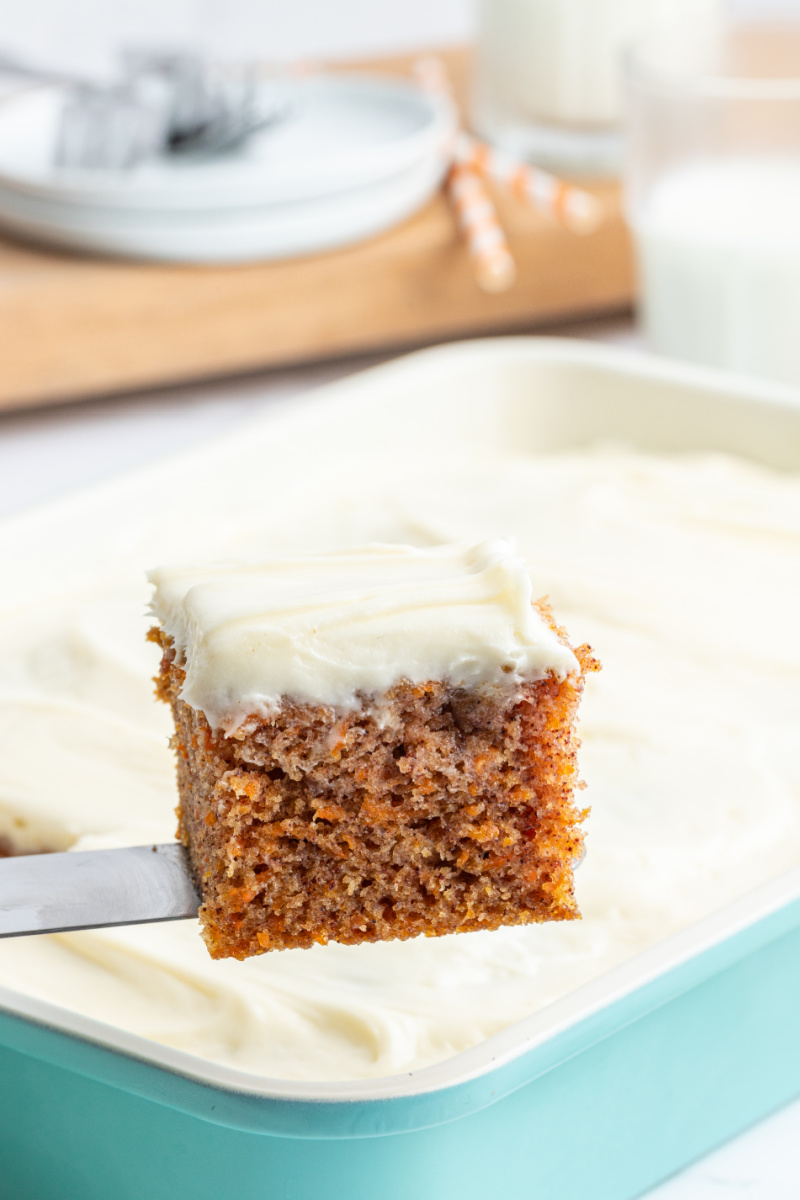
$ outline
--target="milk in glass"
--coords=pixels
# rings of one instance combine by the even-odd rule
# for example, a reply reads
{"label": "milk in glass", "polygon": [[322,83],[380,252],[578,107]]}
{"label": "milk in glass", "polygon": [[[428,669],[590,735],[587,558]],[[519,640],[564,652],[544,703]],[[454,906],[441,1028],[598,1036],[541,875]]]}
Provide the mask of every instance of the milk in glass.
{"label": "milk in glass", "polygon": [[635,217],[644,324],[650,348],[659,353],[800,385],[800,158],[741,156],[688,163],[661,176]]}
{"label": "milk in glass", "polygon": [[622,103],[620,58],[624,45],[640,31],[656,23],[677,27],[711,22],[723,13],[723,0],[480,0],[479,42],[473,96],[473,120],[480,133],[510,150],[542,159],[563,158],[567,165],[613,169],[619,165],[620,141],[618,134]]}

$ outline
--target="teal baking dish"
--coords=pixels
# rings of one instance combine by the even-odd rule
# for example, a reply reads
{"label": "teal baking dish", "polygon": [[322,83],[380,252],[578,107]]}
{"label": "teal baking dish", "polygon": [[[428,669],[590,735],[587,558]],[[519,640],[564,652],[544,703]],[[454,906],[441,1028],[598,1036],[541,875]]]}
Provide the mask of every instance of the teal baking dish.
{"label": "teal baking dish", "polygon": [[[106,1200],[195,1198],[381,1200],[469,1200],[495,1193],[541,1200],[629,1200],[800,1092],[800,870],[796,868],[470,1050],[436,1066],[401,1076],[341,1083],[300,1083],[272,1080],[219,1066],[9,990],[0,992],[0,1196],[12,1200]],[[638,360],[614,350],[557,341],[519,339],[440,348],[334,386],[301,405],[288,424],[317,418],[353,421],[368,446],[371,406],[405,400],[424,406],[430,423],[439,389],[463,388],[465,421],[485,420],[479,397],[490,394],[496,407],[524,402],[539,450],[615,435],[660,448],[724,447],[781,467],[800,467],[800,406],[793,395],[697,370]],[[57,520],[65,523],[124,505],[136,480],[132,475],[60,505]],[[55,517],[42,511],[0,530],[0,541],[35,537],[38,523]],[[196,471],[197,453],[148,472],[148,486],[174,479],[182,461]],[[255,442],[281,432],[267,420],[254,435]],[[108,553],[100,527],[90,553]],[[81,569],[73,554],[64,567]]]}
{"label": "teal baking dish", "polygon": [[[102,1043],[104,1030],[93,1041],[70,1034],[40,1005],[27,1019],[8,1010],[0,1014],[0,1194],[16,1200],[154,1200],[239,1198],[243,1200],[374,1200],[476,1198],[496,1193],[542,1200],[621,1200],[637,1194],[800,1092],[800,899],[784,902],[800,888],[799,871],[728,909],[726,924],[740,927],[720,940],[718,914],[605,977],[606,998],[577,994],[548,1014],[553,1032],[543,1037],[518,1025],[443,1066],[366,1085],[263,1085],[244,1093],[201,1081],[203,1063],[194,1063],[195,1079],[147,1060],[148,1044],[128,1034],[125,1054]],[[570,1021],[576,1003],[589,1014]]]}

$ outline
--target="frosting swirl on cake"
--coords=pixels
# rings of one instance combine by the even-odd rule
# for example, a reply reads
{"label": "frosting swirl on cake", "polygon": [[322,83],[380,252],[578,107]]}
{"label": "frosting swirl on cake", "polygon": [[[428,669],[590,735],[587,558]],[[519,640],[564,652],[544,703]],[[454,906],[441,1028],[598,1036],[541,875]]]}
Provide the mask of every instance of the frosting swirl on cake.
{"label": "frosting swirl on cake", "polygon": [[175,646],[178,664],[187,667],[182,699],[204,713],[212,727],[234,731],[251,715],[264,716],[285,699],[346,709],[355,708],[361,697],[380,695],[402,678],[416,684],[438,678],[456,687],[508,685],[519,679],[539,680],[551,673],[561,679],[579,669],[576,658],[533,605],[529,569],[508,542],[498,539],[473,546],[445,545],[430,548],[377,544],[320,555],[276,558],[260,562],[162,568],[149,573],[155,588],[152,609]]}

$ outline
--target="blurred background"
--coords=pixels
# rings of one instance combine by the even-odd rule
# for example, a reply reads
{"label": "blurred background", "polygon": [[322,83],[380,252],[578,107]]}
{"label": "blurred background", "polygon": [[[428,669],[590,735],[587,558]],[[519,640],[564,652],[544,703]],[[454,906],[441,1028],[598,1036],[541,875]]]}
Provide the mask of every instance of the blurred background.
{"label": "blurred background", "polygon": [[[386,54],[460,43],[474,39],[478,16],[474,0],[385,0],[378,4],[365,0],[297,0],[290,5],[264,0],[139,0],[135,6],[104,0],[33,0],[4,14],[2,46],[50,64],[89,70],[107,70],[119,43],[144,41],[187,42],[221,56],[233,58],[248,57],[289,60],[300,57],[351,57]],[[734,15],[772,18],[796,15],[800,10],[797,0],[730,0]]]}
{"label": "blurred background", "polygon": [[[454,337],[560,328],[566,321],[615,318],[618,335],[658,353],[800,386],[800,356],[791,331],[800,314],[800,248],[791,216],[800,198],[800,39],[784,36],[800,18],[800,0],[423,0],[375,5],[362,0],[304,0],[291,6],[245,0],[145,0],[134,6],[87,1],[33,0],[6,15],[0,41],[0,408],[7,410],[395,350]],[[724,44],[702,30],[756,24],[774,29],[772,42]],[[698,99],[704,76],[741,78],[712,100]],[[751,95],[764,73],[782,98]],[[666,54],[666,28],[692,41]],[[653,80],[671,73],[667,100]],[[639,61],[622,62],[644,41]]]}

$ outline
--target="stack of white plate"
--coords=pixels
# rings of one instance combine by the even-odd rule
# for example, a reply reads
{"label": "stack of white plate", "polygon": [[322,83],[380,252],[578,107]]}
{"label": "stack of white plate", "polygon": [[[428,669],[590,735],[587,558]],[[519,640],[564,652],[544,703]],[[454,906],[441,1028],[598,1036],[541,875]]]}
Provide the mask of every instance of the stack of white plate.
{"label": "stack of white plate", "polygon": [[308,254],[350,244],[392,227],[423,205],[441,183],[456,119],[451,102],[395,80],[364,76],[331,75],[294,80],[265,80],[261,85],[264,109],[288,101],[286,121],[253,137],[238,151],[212,159],[160,158],[129,169],[65,168],[53,166],[53,154],[63,96],[56,89],[42,88],[14,95],[0,105],[0,226],[25,237],[87,252],[177,262],[217,263],[272,259]]}

